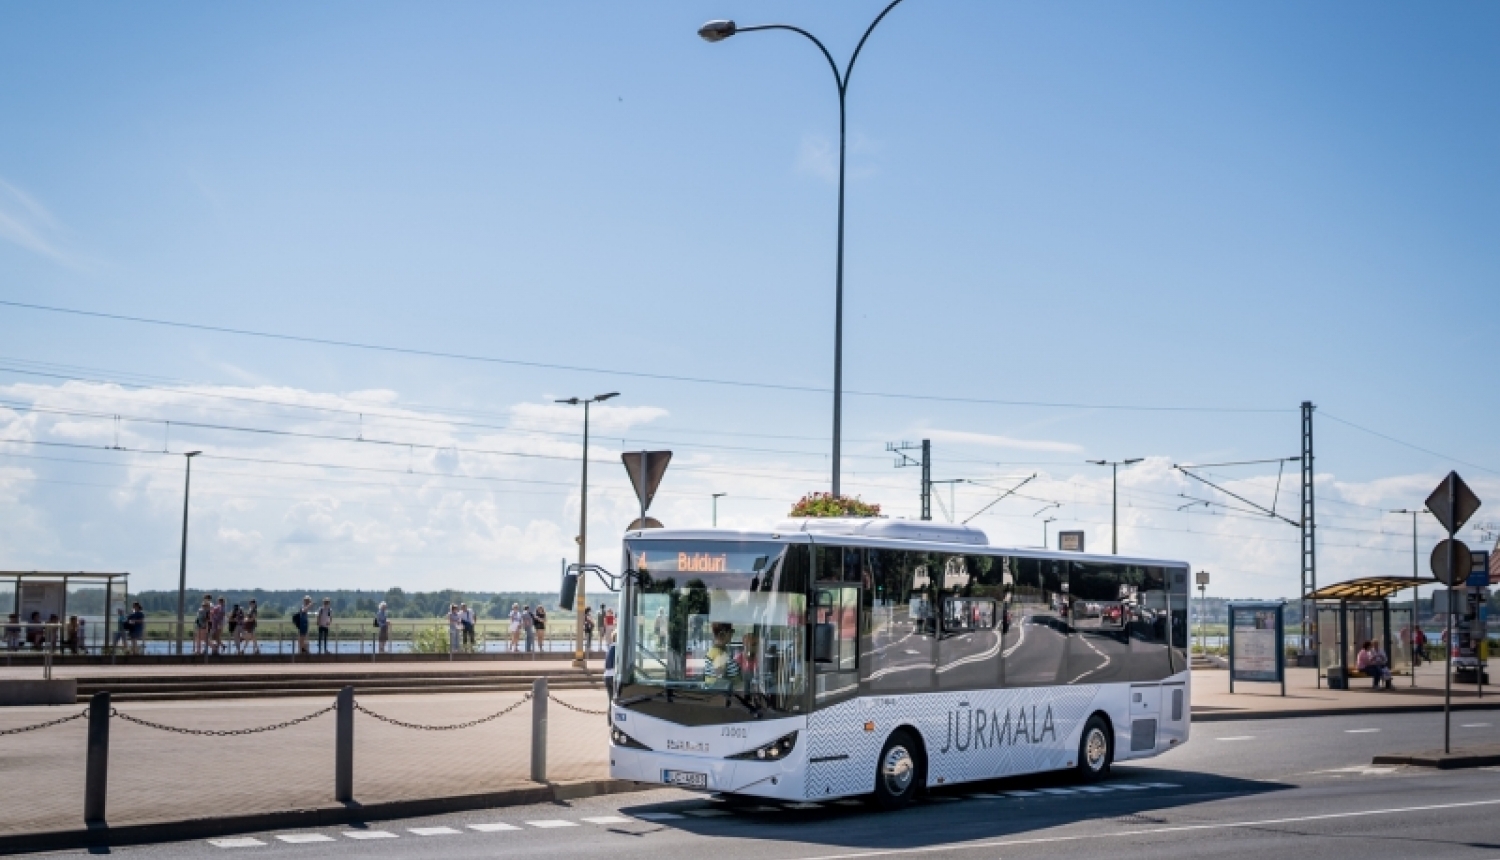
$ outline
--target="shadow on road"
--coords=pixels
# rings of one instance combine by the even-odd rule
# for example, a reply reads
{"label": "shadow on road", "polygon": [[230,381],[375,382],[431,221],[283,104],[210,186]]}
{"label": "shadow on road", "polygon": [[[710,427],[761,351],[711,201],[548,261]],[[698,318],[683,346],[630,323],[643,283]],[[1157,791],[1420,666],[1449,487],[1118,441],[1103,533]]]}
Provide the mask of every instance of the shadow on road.
{"label": "shadow on road", "polygon": [[[914,848],[936,843],[1016,837],[1051,828],[1090,821],[1106,821],[1135,826],[1168,823],[1153,813],[1205,802],[1252,796],[1293,789],[1294,785],[1167,769],[1134,766],[1116,769],[1111,779],[1097,785],[1154,783],[1160,786],[1092,793],[1046,794],[1043,789],[1080,789],[1069,774],[1047,774],[988,781],[934,789],[922,801],[902,811],[882,812],[861,798],[814,804],[797,804],[720,796],[627,807],[622,812],[654,819],[653,824],[697,834],[772,839],[794,838],[801,842],[860,848]],[[1010,796],[1003,792],[1036,792],[1037,796]],[[664,812],[682,817],[655,818]]]}

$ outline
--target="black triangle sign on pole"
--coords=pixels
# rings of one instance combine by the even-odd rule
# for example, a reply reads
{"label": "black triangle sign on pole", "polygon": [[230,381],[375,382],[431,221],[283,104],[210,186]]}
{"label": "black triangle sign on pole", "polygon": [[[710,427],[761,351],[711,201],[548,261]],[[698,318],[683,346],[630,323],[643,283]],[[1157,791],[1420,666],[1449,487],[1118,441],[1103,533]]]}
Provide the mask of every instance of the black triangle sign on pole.
{"label": "black triangle sign on pole", "polygon": [[1438,519],[1450,536],[1460,531],[1481,505],[1481,501],[1455,471],[1450,471],[1449,475],[1444,479],[1426,500],[1427,509]]}
{"label": "black triangle sign on pole", "polygon": [[642,452],[625,452],[620,455],[635,490],[643,515],[650,505],[672,457],[672,451],[646,451]]}

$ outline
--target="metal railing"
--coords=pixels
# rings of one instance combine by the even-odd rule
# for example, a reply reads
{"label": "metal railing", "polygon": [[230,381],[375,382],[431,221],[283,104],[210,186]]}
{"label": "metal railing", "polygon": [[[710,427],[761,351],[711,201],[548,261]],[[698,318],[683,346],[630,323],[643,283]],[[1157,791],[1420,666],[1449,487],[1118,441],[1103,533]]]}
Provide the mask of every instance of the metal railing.
{"label": "metal railing", "polygon": [[[508,620],[483,620],[475,623],[471,631],[450,631],[445,619],[391,619],[383,632],[369,618],[336,619],[323,637],[313,622],[304,638],[289,619],[258,620],[253,630],[223,628],[205,631],[201,637],[190,621],[180,643],[181,654],[209,659],[250,656],[295,658],[325,654],[376,657],[392,654],[421,654],[438,658],[464,654],[518,654],[540,659],[549,655],[561,656],[573,653],[575,629],[573,619],[553,619],[539,635],[535,630],[529,641],[523,630],[511,631]],[[65,661],[73,657],[176,656],[179,649],[175,619],[152,618],[139,631],[121,631],[118,626],[90,620],[79,637],[69,637],[66,624],[9,624],[1,647],[9,666],[12,661],[45,655],[44,659]],[[597,631],[590,639],[590,653],[602,653],[605,643]]]}

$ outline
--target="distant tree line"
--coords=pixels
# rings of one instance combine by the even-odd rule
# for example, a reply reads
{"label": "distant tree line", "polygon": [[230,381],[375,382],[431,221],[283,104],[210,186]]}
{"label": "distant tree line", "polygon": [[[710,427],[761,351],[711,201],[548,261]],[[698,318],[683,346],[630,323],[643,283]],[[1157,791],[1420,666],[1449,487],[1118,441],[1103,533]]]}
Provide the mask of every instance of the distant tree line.
{"label": "distant tree line", "polygon": [[[331,599],[336,618],[373,617],[380,602],[386,601],[391,618],[420,619],[446,615],[451,604],[465,602],[482,618],[503,619],[508,617],[512,603],[527,605],[545,604],[550,612],[558,612],[558,594],[541,592],[470,592],[454,590],[427,592],[408,592],[397,587],[385,591],[347,590],[315,590],[215,589],[191,589],[187,595],[187,612],[192,615],[205,593],[224,598],[229,605],[238,604],[245,607],[252,598],[257,601],[261,617],[267,619],[287,617],[306,595],[313,598],[315,605],[320,605],[324,597]],[[132,594],[130,599],[139,601],[148,615],[176,616],[178,595],[176,591],[149,590]]]}

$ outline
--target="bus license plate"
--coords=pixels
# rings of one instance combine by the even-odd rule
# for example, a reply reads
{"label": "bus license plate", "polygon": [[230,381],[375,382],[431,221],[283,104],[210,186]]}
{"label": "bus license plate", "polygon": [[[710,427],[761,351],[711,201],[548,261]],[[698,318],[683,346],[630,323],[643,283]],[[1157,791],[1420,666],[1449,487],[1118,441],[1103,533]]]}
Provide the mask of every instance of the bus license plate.
{"label": "bus license plate", "polygon": [[662,770],[663,782],[667,784],[689,788],[707,789],[708,785],[707,774],[705,773],[676,770]]}

